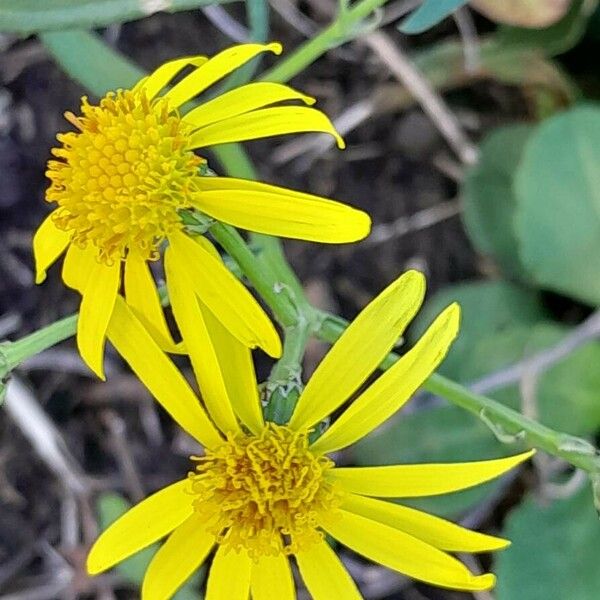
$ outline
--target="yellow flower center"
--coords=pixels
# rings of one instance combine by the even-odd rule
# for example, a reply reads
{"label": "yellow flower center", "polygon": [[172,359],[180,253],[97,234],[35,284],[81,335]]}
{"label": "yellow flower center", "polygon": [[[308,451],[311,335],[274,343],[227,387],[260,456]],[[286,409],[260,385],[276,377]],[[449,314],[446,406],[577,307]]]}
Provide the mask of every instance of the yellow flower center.
{"label": "yellow flower center", "polygon": [[82,116],[65,113],[66,118],[80,131],[57,135],[62,147],[53,149],[51,153],[60,160],[49,160],[47,175],[51,181],[46,199],[59,205],[54,218],[58,228],[72,233],[72,242],[83,248],[90,244],[97,248],[99,259],[108,263],[125,258],[129,251],[135,251],[147,259],[157,259],[159,243],[170,233],[183,227],[177,210],[190,207],[190,199],[196,191],[195,184],[203,160],[187,148],[189,129],[181,120],[177,111],[170,110],[165,99],[148,100],[144,92],[120,91],[106,95],[97,107],[90,105],[84,96],[82,103]]}
{"label": "yellow flower center", "polygon": [[249,435],[230,437],[224,444],[201,457],[192,457],[197,462],[196,471],[189,474],[195,499],[193,508],[205,518],[208,530],[216,536],[218,542],[238,551],[243,548],[254,558],[265,555],[292,554],[322,539],[323,534],[317,527],[323,516],[331,517],[341,502],[341,492],[325,480],[324,474],[335,465],[328,457],[312,455],[306,434],[295,432],[284,426],[268,424],[259,436]]}

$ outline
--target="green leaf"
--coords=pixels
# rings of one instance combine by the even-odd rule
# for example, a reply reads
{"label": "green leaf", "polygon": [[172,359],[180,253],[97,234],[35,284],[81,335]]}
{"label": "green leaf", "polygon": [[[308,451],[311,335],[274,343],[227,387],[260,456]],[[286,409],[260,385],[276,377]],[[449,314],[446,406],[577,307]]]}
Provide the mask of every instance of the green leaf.
{"label": "green leaf", "polygon": [[522,262],[539,285],[594,305],[600,304],[600,172],[600,107],[586,104],[545,121],[530,138],[526,146],[516,178],[517,209],[516,228]]}
{"label": "green leaf", "polygon": [[469,0],[425,0],[422,5],[404,20],[399,27],[400,31],[406,34],[416,34],[421,33],[437,24],[462,6],[466,4]]}
{"label": "green leaf", "polygon": [[437,293],[427,301],[415,320],[409,332],[409,340],[414,343],[438,314],[453,301],[457,301],[461,306],[462,315],[459,335],[441,366],[439,372],[454,379],[460,372],[462,363],[475,343],[482,338],[488,338],[498,332],[520,325],[528,325],[543,320],[547,316],[537,293],[506,282],[482,281],[451,286]]}
{"label": "green leaf", "polygon": [[600,588],[600,570],[597,565],[600,554],[600,523],[594,509],[589,487],[585,488],[569,499],[555,501],[548,505],[539,504],[531,496],[510,514],[503,535],[512,541],[511,547],[496,556],[496,571],[498,578],[496,592],[498,600],[589,600],[597,598]]}
{"label": "green leaf", "polygon": [[[158,543],[144,549],[118,564],[115,569],[123,578],[127,582],[138,588],[141,587],[148,566],[159,547]],[[104,493],[99,497],[97,505],[99,516],[99,523],[102,531],[131,508],[131,504],[123,497],[115,493]],[[173,597],[173,600],[201,600],[202,596],[197,590],[203,578],[202,571],[200,571],[191,577]]]}
{"label": "green leaf", "polygon": [[482,143],[479,163],[469,170],[463,183],[461,193],[464,204],[463,220],[469,237],[479,252],[493,256],[507,274],[523,279],[527,279],[518,254],[514,221],[516,206],[516,199],[514,189],[514,176],[520,161],[525,144],[534,128],[527,125],[514,125],[496,129]]}
{"label": "green leaf", "polygon": [[160,10],[171,13],[192,9],[213,4],[231,2],[235,0],[170,0],[166,2],[157,2],[153,0],[0,0],[0,31],[17,33],[27,35],[42,31],[82,28],[92,29],[106,26],[112,24],[140,19]]}

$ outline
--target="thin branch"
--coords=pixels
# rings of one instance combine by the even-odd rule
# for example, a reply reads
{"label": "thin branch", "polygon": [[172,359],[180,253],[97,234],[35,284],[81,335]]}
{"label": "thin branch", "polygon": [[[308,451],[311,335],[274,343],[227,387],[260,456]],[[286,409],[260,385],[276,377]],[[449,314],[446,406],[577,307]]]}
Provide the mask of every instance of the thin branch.
{"label": "thin branch", "polygon": [[468,386],[474,393],[485,394],[518,382],[529,372],[535,374],[542,373],[567,357],[577,349],[592,340],[600,337],[600,310],[598,310],[570,332],[559,342],[553,346],[482,378]]}
{"label": "thin branch", "polygon": [[414,65],[412,61],[392,42],[388,35],[378,31],[364,37],[364,41],[387,66],[395,77],[411,92],[464,164],[474,164],[478,158],[478,149],[469,139],[454,115],[440,96]]}

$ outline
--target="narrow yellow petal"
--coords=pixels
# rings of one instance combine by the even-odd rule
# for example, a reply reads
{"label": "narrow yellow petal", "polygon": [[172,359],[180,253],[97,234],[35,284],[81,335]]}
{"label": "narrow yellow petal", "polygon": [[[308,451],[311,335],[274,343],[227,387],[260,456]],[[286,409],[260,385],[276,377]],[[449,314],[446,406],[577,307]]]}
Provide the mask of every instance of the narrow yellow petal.
{"label": "narrow yellow petal", "polygon": [[70,241],[70,234],[57,228],[54,224],[51,212],[38,228],[33,239],[33,248],[36,270],[36,284],[40,284],[45,280],[47,270],[58,258],[63,253]]}
{"label": "narrow yellow petal", "polygon": [[200,183],[201,191],[193,200],[193,205],[201,211],[219,220],[244,229],[276,236],[328,243],[341,243],[357,241],[367,236],[370,230],[371,221],[366,213],[341,203],[316,196],[258,182],[222,177],[203,178]]}
{"label": "narrow yellow petal", "polygon": [[65,284],[69,287],[83,293],[87,284],[90,275],[97,261],[97,250],[91,246],[84,249],[82,249],[72,243],[68,248],[63,262],[62,273],[62,278]]}
{"label": "narrow yellow petal", "polygon": [[203,303],[199,302],[207,328],[217,355],[231,404],[235,413],[244,425],[255,434],[259,433],[264,427],[264,421],[258,391],[258,386],[251,351],[226,329],[222,324]]}
{"label": "narrow yellow petal", "polygon": [[87,572],[92,575],[106,570],[135,553],[167,535],[193,514],[192,498],[189,493],[189,481],[185,479],[162,489],[139,503],[112,524],[101,534],[92,547],[87,558]]}
{"label": "narrow yellow petal", "polygon": [[182,352],[182,345],[175,343],[168,327],[153,276],[146,261],[136,253],[130,253],[125,262],[125,296],[128,304],[161,348],[167,352]]}
{"label": "narrow yellow petal", "polygon": [[[165,255],[165,266],[172,309],[186,346],[199,386],[202,398],[214,422],[223,433],[239,433],[241,430],[235,416],[228,394],[215,347],[196,296],[185,271],[182,271],[177,262],[172,260],[172,248],[167,248]],[[222,357],[224,363],[228,357]]]}
{"label": "narrow yellow petal", "polygon": [[[142,600],[169,600],[178,589],[194,572],[205,560],[215,543],[215,537],[205,531],[205,517],[195,513],[190,516],[176,528],[154,556],[147,569],[142,586]],[[188,496],[188,501],[192,500]]]}
{"label": "narrow yellow petal", "polygon": [[82,297],[77,326],[77,345],[82,358],[86,363],[100,378],[104,379],[103,357],[106,333],[118,292],[121,275],[121,266],[119,262],[109,266],[94,260]]}
{"label": "narrow yellow petal", "polygon": [[375,467],[361,467],[335,468],[328,472],[328,478],[340,484],[346,491],[369,496],[400,498],[431,496],[457,491],[481,484],[500,476],[529,458],[535,451],[529,451],[510,457],[492,460],[456,463],[396,465]]}
{"label": "narrow yellow petal", "polygon": [[243,285],[225,266],[222,261],[214,256],[200,244],[181,232],[168,236],[173,251],[172,258],[187,274],[190,283],[200,299],[234,336],[251,348],[259,346],[272,356],[278,358],[281,354],[281,342],[273,325],[259,304]]}
{"label": "narrow yellow petal", "polygon": [[269,51],[279,55],[282,49],[280,44],[273,43],[271,44],[242,44],[227,49],[217,54],[178,83],[162,97],[169,98],[170,106],[177,108],[212,85],[262,52]]}
{"label": "narrow yellow petal", "polygon": [[251,567],[252,563],[246,551],[237,552],[224,546],[219,546],[214,558],[209,574],[206,595],[206,600],[247,600],[250,588]]}
{"label": "narrow yellow petal", "polygon": [[327,354],[310,379],[300,398],[289,424],[293,429],[307,429],[318,422],[338,408],[367,378],[380,363],[397,341],[420,307],[425,293],[425,280],[421,273],[414,271],[408,271],[390,285],[362,310]]}
{"label": "narrow yellow petal", "polygon": [[402,531],[439,549],[450,552],[489,552],[505,548],[511,543],[507,540],[491,536],[464,528],[451,522],[415,509],[389,502],[353,494],[349,494],[344,498],[341,508],[352,513],[357,514]]}
{"label": "narrow yellow petal", "polygon": [[444,358],[450,345],[458,333],[460,310],[458,304],[453,304],[443,311],[414,347],[386,372],[377,379],[363,394],[358,397],[310,449],[317,453],[328,453],[351,444],[369,433],[400,409],[409,398],[430,375]]}
{"label": "narrow yellow petal", "polygon": [[284,554],[279,554],[275,556],[263,556],[253,563],[251,569],[251,590],[252,600],[296,600],[295,586],[288,558]]}
{"label": "narrow yellow petal", "polygon": [[208,146],[234,142],[239,142],[295,133],[318,132],[329,134],[334,137],[339,148],[345,148],[345,143],[327,116],[319,110],[311,108],[298,106],[285,106],[261,109],[233,117],[199,129],[190,137],[189,144],[190,148],[200,148]]}
{"label": "narrow yellow petal", "polygon": [[134,90],[137,91],[145,91],[147,99],[151,100],[179,73],[185,68],[189,66],[199,67],[206,63],[209,59],[204,56],[189,56],[173,60],[165,63],[160,66],[140,83]]}
{"label": "narrow yellow petal", "polygon": [[213,448],[222,443],[222,439],[187,382],[172,362],[161,350],[122,298],[118,296],[108,330],[108,338],[136,375],[165,409],[181,427],[206,447]]}
{"label": "narrow yellow petal", "polygon": [[415,579],[445,588],[474,591],[491,589],[495,583],[495,577],[490,574],[475,576],[458,560],[426,543],[392,527],[340,509],[336,517],[323,525],[327,532],[340,542],[354,551],[375,562]]}
{"label": "narrow yellow petal", "polygon": [[182,120],[195,127],[202,127],[282,101],[297,100],[314,105],[315,99],[301,93],[286,85],[266,82],[254,82],[229,91],[195,108],[184,116]]}
{"label": "narrow yellow petal", "polygon": [[335,599],[354,600],[361,600],[362,597],[356,585],[336,554],[325,541],[322,541],[295,555],[302,578],[313,600],[331,600]]}

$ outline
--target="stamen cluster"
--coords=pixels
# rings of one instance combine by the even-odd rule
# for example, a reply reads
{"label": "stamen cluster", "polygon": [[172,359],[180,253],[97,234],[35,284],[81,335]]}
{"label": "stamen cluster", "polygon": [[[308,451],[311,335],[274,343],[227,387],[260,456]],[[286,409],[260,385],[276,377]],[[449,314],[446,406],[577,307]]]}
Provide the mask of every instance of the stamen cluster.
{"label": "stamen cluster", "polygon": [[307,434],[295,432],[284,426],[269,424],[258,436],[248,435],[230,437],[224,444],[202,457],[193,457],[197,462],[196,471],[189,475],[195,496],[194,509],[206,518],[208,530],[216,536],[218,543],[227,545],[236,550],[245,549],[254,558],[265,555],[292,554],[321,539],[323,534],[317,529],[321,516],[326,515],[330,518],[341,501],[340,492],[325,480],[324,474],[335,465],[329,458],[312,454],[308,448]]}
{"label": "stamen cluster", "polygon": [[104,97],[98,106],[90,105],[85,97],[82,102],[82,116],[66,113],[66,118],[80,131],[57,135],[62,147],[53,149],[52,154],[60,160],[49,160],[47,175],[51,181],[46,200],[59,203],[54,218],[58,228],[72,233],[72,242],[83,248],[90,244],[98,249],[99,259],[109,264],[126,257],[128,251],[136,251],[145,259],[156,259],[158,246],[169,233],[183,228],[177,211],[190,206],[190,198],[195,192],[195,183],[202,160],[187,148],[189,129],[181,120],[177,111],[170,110],[166,100],[159,98],[150,102],[144,92],[121,90]]}

